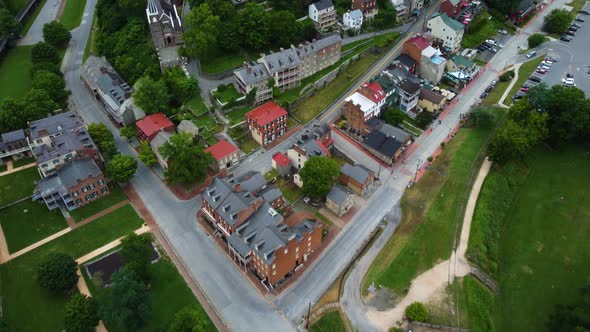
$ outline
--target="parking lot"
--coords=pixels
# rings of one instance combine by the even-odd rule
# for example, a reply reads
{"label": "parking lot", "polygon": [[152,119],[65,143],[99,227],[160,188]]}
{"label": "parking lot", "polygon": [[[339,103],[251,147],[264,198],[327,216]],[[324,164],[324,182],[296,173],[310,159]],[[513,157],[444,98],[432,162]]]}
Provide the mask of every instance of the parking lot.
{"label": "parking lot", "polygon": [[[478,51],[478,54],[476,58],[483,61],[488,62],[497,54],[489,50],[485,50],[483,51]],[[493,39],[498,43],[502,45],[506,45],[513,36],[513,35],[508,34],[504,35],[499,33],[496,33],[496,35]],[[499,49],[499,46],[495,48]]]}
{"label": "parking lot", "polygon": [[[576,22],[581,25],[576,34],[569,43],[561,40],[549,42],[542,45],[538,51],[539,56],[549,56],[557,59],[558,61],[553,63],[549,71],[544,75],[534,74],[542,78],[542,81],[549,86],[558,84],[562,84],[562,79],[565,78],[567,73],[572,73],[576,86],[586,93],[586,97],[590,97],[590,46],[590,15],[578,14],[579,17],[585,20],[585,22]],[[530,60],[525,58],[523,61]]]}

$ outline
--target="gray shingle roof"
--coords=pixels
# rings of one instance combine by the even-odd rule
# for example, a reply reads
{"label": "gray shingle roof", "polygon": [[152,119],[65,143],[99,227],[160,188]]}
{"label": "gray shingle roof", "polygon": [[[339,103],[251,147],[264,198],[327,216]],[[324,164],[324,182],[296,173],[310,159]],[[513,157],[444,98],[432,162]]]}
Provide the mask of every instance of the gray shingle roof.
{"label": "gray shingle roof", "polygon": [[238,181],[240,184],[241,189],[245,190],[251,193],[255,193],[262,189],[266,186],[266,180],[263,175],[259,172],[251,171],[239,178]]}
{"label": "gray shingle roof", "polygon": [[323,10],[332,7],[334,7],[334,5],[331,0],[321,0],[312,4],[318,9],[316,10]]}
{"label": "gray shingle roof", "polygon": [[77,116],[75,112],[67,112],[38,120],[31,121],[29,126],[31,139],[35,140],[35,139],[63,132],[74,130],[78,128],[84,127],[82,120]]}
{"label": "gray shingle roof", "polygon": [[263,190],[260,194],[264,199],[264,200],[268,202],[272,202],[279,198],[283,196],[283,194],[280,189],[279,189],[274,185],[269,185],[268,187]]}
{"label": "gray shingle roof", "polygon": [[5,133],[4,132],[1,136],[1,142],[5,143],[9,143],[14,142],[25,139],[26,138],[25,133],[23,129],[19,129],[17,130]]}
{"label": "gray shingle roof", "polygon": [[342,173],[352,178],[358,182],[362,184],[364,184],[371,175],[373,173],[365,167],[361,165],[354,165],[354,166],[347,163],[345,163],[342,167],[340,171]]}
{"label": "gray shingle roof", "polygon": [[399,85],[398,83],[398,88],[412,95],[420,91],[420,85],[413,82],[407,79],[404,79]]}
{"label": "gray shingle roof", "polygon": [[236,183],[234,178],[222,178],[216,177],[210,186],[203,192],[203,196],[207,203],[212,206],[229,225],[233,225],[238,221],[237,216],[238,212],[250,206],[257,198],[247,190],[233,191]]}
{"label": "gray shingle roof", "polygon": [[77,184],[78,181],[86,179],[90,177],[96,177],[102,174],[95,162],[90,158],[85,158],[83,159],[75,159],[70,162],[61,168],[54,174],[41,180],[37,181],[37,186],[43,197],[54,192],[59,192],[62,196],[67,193],[69,188]]}
{"label": "gray shingle roof", "polygon": [[326,197],[326,199],[331,201],[340,206],[344,203],[346,199],[352,192],[340,185],[337,184],[332,187],[330,191]]}
{"label": "gray shingle roof", "polygon": [[240,78],[246,85],[254,84],[263,81],[268,81],[270,77],[268,72],[263,64],[257,63],[259,64],[247,64],[250,68],[243,67],[235,71],[234,70],[234,74]]}
{"label": "gray shingle roof", "polygon": [[264,56],[263,58],[267,65],[266,67],[268,71],[272,74],[286,70],[295,67],[299,66],[300,60],[295,50],[289,48],[276,53],[272,53]]}
{"label": "gray shingle roof", "polygon": [[187,133],[193,136],[194,136],[198,134],[198,128],[195,123],[189,120],[182,120],[177,127],[177,131],[181,133]]}
{"label": "gray shingle roof", "polygon": [[298,56],[305,56],[309,54],[317,53],[319,51],[335,44],[342,40],[339,34],[332,34],[328,36],[318,40],[314,40],[314,41],[301,44],[298,47],[294,48]]}
{"label": "gray shingle roof", "polygon": [[85,149],[91,149],[96,150],[97,148],[92,139],[84,127],[77,130],[68,132],[62,135],[53,138],[52,143],[53,148],[50,148],[45,145],[40,146],[33,149],[34,154],[36,158],[37,164],[71,153],[75,151],[79,151]]}

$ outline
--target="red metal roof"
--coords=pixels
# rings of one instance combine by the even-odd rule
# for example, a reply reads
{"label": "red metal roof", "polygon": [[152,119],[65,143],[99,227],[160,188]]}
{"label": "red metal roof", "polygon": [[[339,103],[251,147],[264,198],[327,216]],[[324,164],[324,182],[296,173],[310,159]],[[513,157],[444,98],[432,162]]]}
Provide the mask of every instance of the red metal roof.
{"label": "red metal roof", "polygon": [[430,44],[427,39],[422,36],[416,36],[407,40],[406,43],[411,43],[413,44],[422,51],[423,50],[429,46],[430,46]]}
{"label": "red metal roof", "polygon": [[380,85],[377,81],[373,82],[369,84],[365,83],[362,87],[369,90],[370,92],[369,96],[366,96],[370,99],[375,103],[378,103],[387,97],[384,91]]}
{"label": "red metal roof", "polygon": [[225,140],[220,140],[220,141],[211,146],[204,150],[205,152],[209,152],[216,160],[220,160],[229,155],[239,150],[238,149],[238,148],[232,144]]}
{"label": "red metal roof", "polygon": [[279,153],[274,154],[272,158],[279,166],[284,167],[285,167],[289,165],[291,161],[289,160],[287,156],[286,156],[282,153],[279,152]]}
{"label": "red metal roof", "polygon": [[246,118],[252,118],[258,125],[263,126],[285,115],[287,115],[287,111],[272,101],[266,103],[247,113],[246,114]]}
{"label": "red metal roof", "polygon": [[162,113],[155,113],[144,118],[136,122],[137,128],[148,137],[150,137],[155,134],[162,129],[165,129],[170,127],[174,127],[173,123]]}

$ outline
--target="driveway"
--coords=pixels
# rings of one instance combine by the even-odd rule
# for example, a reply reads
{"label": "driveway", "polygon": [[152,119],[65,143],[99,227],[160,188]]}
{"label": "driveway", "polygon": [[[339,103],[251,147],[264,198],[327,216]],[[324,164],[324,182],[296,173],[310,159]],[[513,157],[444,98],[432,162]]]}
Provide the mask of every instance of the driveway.
{"label": "driveway", "polygon": [[25,36],[18,42],[19,46],[28,45],[32,45],[37,43],[43,41],[43,32],[42,30],[44,25],[56,19],[58,11],[60,7],[62,0],[47,0],[37,17]]}

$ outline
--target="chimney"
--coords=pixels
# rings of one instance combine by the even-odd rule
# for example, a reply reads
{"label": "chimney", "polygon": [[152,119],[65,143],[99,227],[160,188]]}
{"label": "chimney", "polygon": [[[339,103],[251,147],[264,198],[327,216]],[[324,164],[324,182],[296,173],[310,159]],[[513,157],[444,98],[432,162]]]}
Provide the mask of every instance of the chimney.
{"label": "chimney", "polygon": [[244,61],[244,66],[248,74],[251,74],[252,72],[252,68],[249,63],[245,62]]}
{"label": "chimney", "polygon": [[238,183],[234,186],[233,191],[235,192],[239,192],[241,190],[241,186],[240,183]]}

